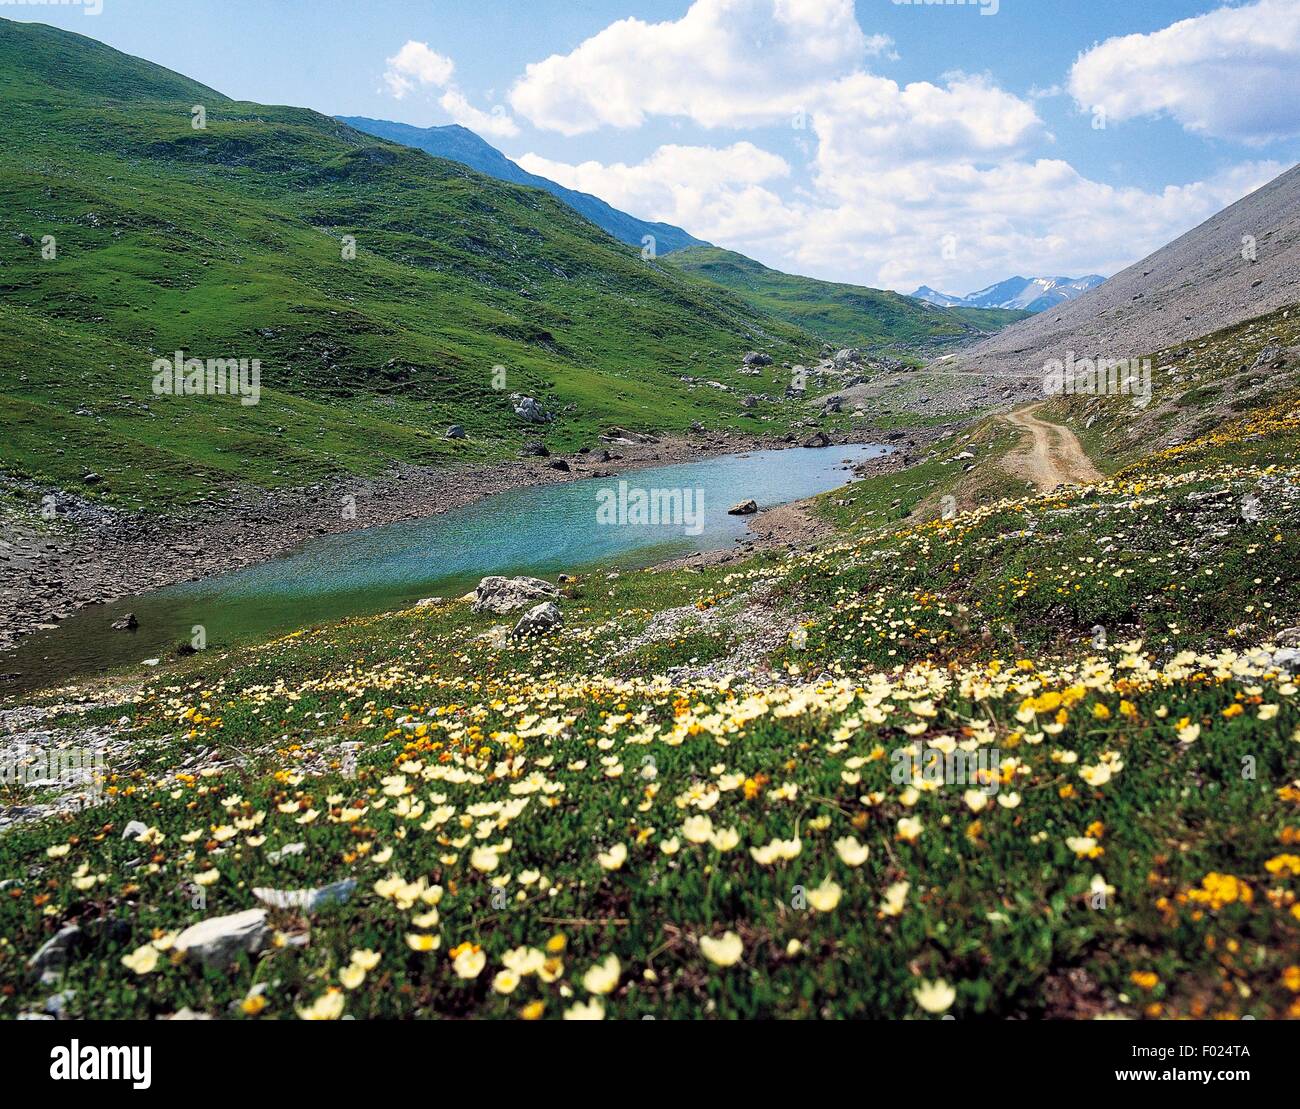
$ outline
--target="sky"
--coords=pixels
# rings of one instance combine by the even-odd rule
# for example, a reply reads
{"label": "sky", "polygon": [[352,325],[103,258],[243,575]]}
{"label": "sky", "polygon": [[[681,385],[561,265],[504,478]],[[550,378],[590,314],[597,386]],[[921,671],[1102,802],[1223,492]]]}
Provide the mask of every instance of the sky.
{"label": "sky", "polygon": [[789,272],[909,292],[922,284],[961,295],[1010,276],[1111,276],[1295,164],[1300,143],[1300,0],[630,0],[0,0],[0,16],[61,26],[178,71],[235,98],[430,126],[456,122],[470,127],[530,171],[594,194],[640,218],[671,222],[702,238]]}

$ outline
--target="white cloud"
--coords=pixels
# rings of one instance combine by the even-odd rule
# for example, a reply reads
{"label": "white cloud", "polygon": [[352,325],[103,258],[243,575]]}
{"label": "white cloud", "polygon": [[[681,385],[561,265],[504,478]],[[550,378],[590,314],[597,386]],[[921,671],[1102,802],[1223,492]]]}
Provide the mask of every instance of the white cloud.
{"label": "white cloud", "polygon": [[605,126],[636,128],[651,114],[688,118],[705,127],[757,125],[787,118],[810,106],[817,89],[830,77],[847,72],[869,55],[887,52],[893,44],[886,35],[865,36],[855,20],[852,0],[696,0],[680,19],[653,24],[632,18],[617,21],[569,52],[529,65],[509,94],[514,110],[539,127],[574,135]]}
{"label": "white cloud", "polygon": [[393,97],[400,100],[419,87],[433,86],[444,90],[438,101],[453,121],[482,134],[497,137],[513,137],[519,134],[519,127],[499,105],[490,114],[474,107],[453,81],[455,65],[452,59],[431,49],[427,43],[410,40],[393,56],[388,59],[384,79]]}
{"label": "white cloud", "polygon": [[[866,56],[890,50],[893,42],[885,35],[866,36],[855,20],[851,0],[696,0],[680,20],[652,25],[630,18],[611,25],[570,52],[529,66],[510,94],[513,108],[536,125],[574,135],[606,125],[629,128],[641,125],[648,116],[684,117],[704,127],[782,124],[812,128],[818,140],[818,169],[824,183],[900,161],[989,156],[1009,152],[1044,134],[1042,123],[1031,103],[997,87],[986,77],[952,73],[940,85],[923,81],[904,85],[857,68]],[[654,167],[644,164],[636,170],[643,179]]]}
{"label": "white cloud", "polygon": [[1255,143],[1300,134],[1300,117],[1295,104],[1300,81],[1300,3],[1295,0],[1259,0],[1243,7],[1224,7],[1205,15],[1183,20],[1156,32],[1112,38],[1079,56],[1070,73],[1069,90],[1080,107],[1088,111],[1102,106],[1111,120],[1120,121],[1142,116],[1169,115],[1190,132]]}
{"label": "white cloud", "polygon": [[957,157],[977,159],[1006,154],[1043,135],[1042,123],[1031,104],[992,85],[985,77],[950,74],[944,87],[922,81],[902,86],[889,79],[858,72],[824,88],[811,118],[818,141],[817,168],[822,184],[834,191],[839,178],[853,178],[884,166],[921,162],[939,162]]}
{"label": "white cloud", "polygon": [[[909,291],[920,283],[963,293],[1016,273],[1078,276],[1087,271],[1109,275],[1137,261],[1276,176],[1284,167],[1276,163],[1249,164],[1231,169],[1200,182],[1154,190],[1108,184],[1090,179],[1059,158],[1029,161],[1013,160],[982,169],[963,162],[943,166],[907,167],[863,179],[856,194],[841,192],[839,210],[847,215],[871,212],[871,219],[840,231],[859,252],[857,262],[883,286]],[[809,266],[850,265],[856,260],[839,245],[841,238],[824,236],[815,220],[805,238],[795,243],[794,259]]]}
{"label": "white cloud", "polygon": [[519,134],[519,128],[515,121],[498,105],[490,113],[482,111],[472,106],[464,95],[454,87],[445,92],[439,100],[441,106],[454,121],[482,135],[497,137],[513,137]]}
{"label": "white cloud", "polygon": [[566,187],[593,194],[644,219],[669,222],[689,228],[709,227],[707,237],[724,243],[742,238],[750,242],[777,234],[803,219],[800,207],[789,205],[765,184],[790,175],[790,167],[784,159],[744,141],[724,148],[671,145],[662,146],[640,164],[586,162],[572,166],[528,153],[516,161],[528,171],[554,180]]}
{"label": "white cloud", "polygon": [[968,161],[901,161],[891,167],[876,163],[869,172],[843,174],[792,201],[771,187],[791,172],[785,161],[746,142],[724,148],[664,146],[638,165],[589,163],[568,165],[529,154],[517,160],[530,171],[595,195],[640,217],[679,225],[696,235],[791,272],[909,292],[921,283],[963,293],[1019,273],[1079,276],[1085,272],[1112,273],[1145,256],[1277,175],[1285,167],[1271,162],[1242,165],[1201,182],[1155,190],[1113,186],[1086,178],[1061,159],[1011,159],[980,167]]}
{"label": "white cloud", "polygon": [[[528,67],[510,94],[514,110],[537,125],[571,135],[607,126],[632,128],[657,115],[707,127],[802,126],[793,143],[809,156],[806,175],[755,144],[661,146],[640,162],[570,164],[530,154],[518,159],[526,169],[595,195],[642,218],[659,219],[788,271],[909,292],[921,282],[962,293],[1018,273],[1078,276],[1086,272],[1114,273],[1184,232],[1281,172],[1275,163],[1246,164],[1190,184],[1151,189],[1092,181],[1061,158],[1041,157],[1037,149],[1052,141],[1034,103],[1064,91],[1054,87],[1019,96],[1000,88],[990,76],[957,72],[905,85],[864,69],[866,58],[892,50],[890,40],[863,34],[849,0],[695,0],[682,19],[652,25],[632,18],[614,23],[573,50]],[[1259,58],[1220,27],[1228,55]],[[1113,89],[1103,74],[1102,90],[1118,98],[1131,94],[1122,80]],[[1292,101],[1276,94],[1269,112],[1282,112]],[[1119,99],[1112,115],[1140,110]],[[1147,60],[1173,54],[1143,47]]]}
{"label": "white cloud", "polygon": [[451,59],[434,51],[425,43],[412,40],[405,43],[396,55],[386,59],[387,69],[383,77],[395,99],[402,99],[419,85],[433,85],[444,88],[451,82],[455,67]]}

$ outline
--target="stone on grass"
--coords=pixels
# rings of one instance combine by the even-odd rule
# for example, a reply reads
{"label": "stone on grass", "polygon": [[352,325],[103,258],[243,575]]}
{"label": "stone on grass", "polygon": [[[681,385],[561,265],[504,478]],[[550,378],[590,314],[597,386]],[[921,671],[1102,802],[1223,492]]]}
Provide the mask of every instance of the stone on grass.
{"label": "stone on grass", "polygon": [[474,611],[503,615],[538,602],[559,596],[558,587],[544,580],[525,576],[509,578],[498,576],[488,576],[481,580],[474,594]]}
{"label": "stone on grass", "polygon": [[267,939],[269,931],[266,921],[266,909],[251,909],[237,913],[211,918],[185,929],[174,941],[174,949],[211,967],[224,967],[235,961],[241,952],[253,954],[261,950]]}
{"label": "stone on grass", "polygon": [[553,602],[548,601],[538,605],[528,611],[518,622],[513,632],[514,636],[540,635],[558,626],[562,620],[561,609]]}
{"label": "stone on grass", "polygon": [[39,972],[66,966],[67,962],[83,947],[87,937],[79,925],[69,924],[62,928],[36,951],[27,962],[28,970]]}
{"label": "stone on grass", "polygon": [[356,879],[349,878],[323,887],[297,890],[281,890],[270,888],[254,888],[253,893],[258,900],[273,908],[284,909],[296,909],[311,913],[331,904],[343,904],[350,898],[357,885]]}
{"label": "stone on grass", "polygon": [[294,842],[285,845],[278,849],[267,853],[267,860],[273,863],[279,863],[283,858],[302,854],[306,849],[305,843],[299,842]]}

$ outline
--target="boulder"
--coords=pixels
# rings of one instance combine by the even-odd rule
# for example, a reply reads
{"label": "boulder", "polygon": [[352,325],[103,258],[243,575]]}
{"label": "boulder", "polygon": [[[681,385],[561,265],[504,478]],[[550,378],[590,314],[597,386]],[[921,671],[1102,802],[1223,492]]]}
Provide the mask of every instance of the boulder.
{"label": "boulder", "polygon": [[29,959],[27,964],[28,970],[40,972],[63,967],[85,946],[87,938],[80,926],[71,924],[62,928],[39,948]]}
{"label": "boulder", "polygon": [[772,365],[773,359],[769,355],[759,352],[752,351],[745,354],[743,358],[743,364],[746,366],[763,366]]}
{"label": "boulder", "polygon": [[1274,666],[1292,676],[1300,675],[1300,649],[1292,647],[1287,647],[1273,653],[1272,662]]}
{"label": "boulder", "polygon": [[136,630],[139,626],[138,620],[134,613],[127,613],[117,620],[111,623],[111,627],[116,630]]}
{"label": "boulder", "polygon": [[477,612],[489,612],[499,616],[541,601],[551,600],[560,594],[556,586],[544,580],[525,576],[510,578],[499,576],[488,576],[481,580],[474,594],[473,610]]}
{"label": "boulder", "polygon": [[237,913],[208,919],[186,929],[174,941],[174,949],[210,967],[224,967],[234,961],[242,951],[253,954],[261,950],[268,937],[269,929],[266,923],[266,909],[251,909]]}
{"label": "boulder", "polygon": [[558,626],[562,620],[561,609],[553,602],[549,601],[538,605],[528,611],[519,621],[512,634],[517,637],[543,634]]}
{"label": "boulder", "polygon": [[510,398],[515,414],[528,422],[540,424],[552,421],[554,416],[546,412],[538,400],[530,396],[514,393]]}
{"label": "boulder", "polygon": [[803,441],[802,446],[806,448],[824,448],[830,446],[830,440],[824,431],[818,431]]}
{"label": "boulder", "polygon": [[449,427],[444,437],[449,440],[462,440],[466,438],[466,434],[462,425],[454,424]]}
{"label": "boulder", "polygon": [[758,509],[758,505],[754,499],[747,499],[733,506],[728,510],[728,514],[733,515],[751,515],[757,513]]}
{"label": "boulder", "polygon": [[282,890],[270,888],[255,888],[252,893],[261,902],[273,908],[299,910],[310,913],[332,904],[343,904],[350,898],[357,885],[356,879],[350,878],[319,888],[292,890]]}
{"label": "boulder", "polygon": [[549,457],[550,453],[545,444],[539,441],[530,441],[525,443],[521,449],[521,455],[525,457]]}
{"label": "boulder", "polygon": [[565,473],[571,472],[571,467],[567,460],[561,459],[555,459],[547,463],[547,467]]}
{"label": "boulder", "polygon": [[610,426],[600,437],[602,441],[621,444],[655,444],[659,442],[658,438],[648,434],[636,432],[617,426]]}

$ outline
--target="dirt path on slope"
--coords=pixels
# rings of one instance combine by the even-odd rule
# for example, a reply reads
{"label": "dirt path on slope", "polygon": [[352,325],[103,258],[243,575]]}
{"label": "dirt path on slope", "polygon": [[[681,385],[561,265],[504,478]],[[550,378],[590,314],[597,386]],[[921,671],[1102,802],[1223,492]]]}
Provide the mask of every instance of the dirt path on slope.
{"label": "dirt path on slope", "polygon": [[1103,476],[1091,462],[1074,433],[1066,427],[1041,420],[1034,414],[1047,402],[1041,401],[1005,415],[1004,419],[1013,426],[1030,433],[1031,444],[1006,455],[1005,466],[1013,475],[1031,481],[1042,491],[1049,491],[1061,484],[1081,484],[1101,480]]}

